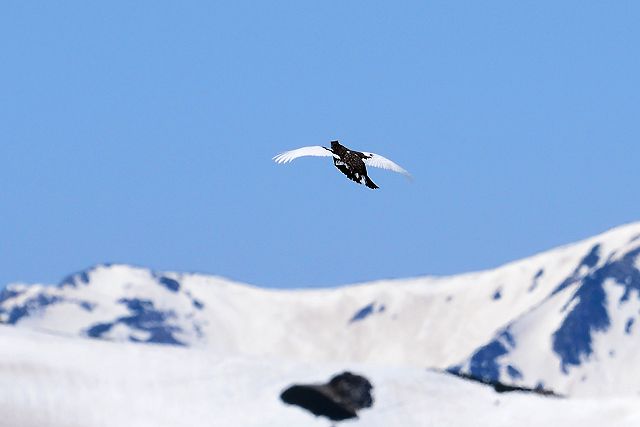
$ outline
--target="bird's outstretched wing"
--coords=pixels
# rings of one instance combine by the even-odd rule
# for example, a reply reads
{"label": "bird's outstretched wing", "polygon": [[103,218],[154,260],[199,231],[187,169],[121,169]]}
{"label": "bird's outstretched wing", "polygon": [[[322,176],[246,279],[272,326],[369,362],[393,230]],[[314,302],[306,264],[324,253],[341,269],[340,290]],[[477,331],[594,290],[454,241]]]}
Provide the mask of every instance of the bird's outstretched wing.
{"label": "bird's outstretched wing", "polygon": [[332,157],[333,153],[327,148],[320,146],[308,146],[284,152],[277,155],[272,159],[277,163],[287,163],[297,158],[305,156],[309,156]]}
{"label": "bird's outstretched wing", "polygon": [[373,153],[362,152],[365,156],[363,159],[364,163],[368,166],[389,170],[402,174],[409,178],[412,178],[408,171],[392,161],[380,155]]}

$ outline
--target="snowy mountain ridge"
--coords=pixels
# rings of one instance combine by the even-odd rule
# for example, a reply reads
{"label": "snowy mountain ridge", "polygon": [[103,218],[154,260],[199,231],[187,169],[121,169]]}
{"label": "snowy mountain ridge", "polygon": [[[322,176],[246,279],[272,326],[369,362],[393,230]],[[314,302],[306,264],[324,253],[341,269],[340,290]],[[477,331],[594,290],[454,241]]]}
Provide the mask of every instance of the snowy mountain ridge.
{"label": "snowy mountain ridge", "polygon": [[236,283],[222,278],[197,274],[161,273],[125,265],[102,265],[71,275],[56,287],[37,285],[10,285],[0,293],[0,322],[10,325],[70,336],[82,336],[107,340],[157,343],[200,348],[220,354],[247,357],[272,357],[301,362],[344,362],[445,369],[481,378],[530,387],[542,386],[562,394],[590,396],[639,394],[640,390],[640,370],[634,369],[640,359],[637,323],[640,316],[640,222],[623,226],[586,240],[555,249],[490,270],[447,277],[428,277],[386,281],[322,290],[269,290]]}

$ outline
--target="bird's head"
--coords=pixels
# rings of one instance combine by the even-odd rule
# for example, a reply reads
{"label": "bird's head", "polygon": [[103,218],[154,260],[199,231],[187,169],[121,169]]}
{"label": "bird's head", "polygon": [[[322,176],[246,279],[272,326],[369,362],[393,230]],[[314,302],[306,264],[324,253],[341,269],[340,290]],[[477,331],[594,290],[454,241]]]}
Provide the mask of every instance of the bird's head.
{"label": "bird's head", "polygon": [[334,149],[338,148],[340,145],[338,141],[339,140],[333,140],[335,141],[331,141],[331,148]]}

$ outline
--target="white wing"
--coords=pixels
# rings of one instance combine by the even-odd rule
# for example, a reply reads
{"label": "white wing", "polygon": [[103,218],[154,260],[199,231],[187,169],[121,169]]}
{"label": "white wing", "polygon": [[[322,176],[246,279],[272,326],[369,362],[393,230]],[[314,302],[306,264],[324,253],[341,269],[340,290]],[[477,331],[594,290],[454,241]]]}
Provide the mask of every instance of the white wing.
{"label": "white wing", "polygon": [[277,155],[272,159],[277,163],[287,163],[297,158],[305,156],[309,156],[332,157],[333,153],[328,149],[324,147],[320,146],[308,146],[284,152]]}
{"label": "white wing", "polygon": [[373,153],[368,153],[364,152],[363,154],[368,157],[363,159],[364,163],[368,166],[370,166],[393,171],[404,175],[410,178],[412,178],[408,171],[392,161],[380,155]]}

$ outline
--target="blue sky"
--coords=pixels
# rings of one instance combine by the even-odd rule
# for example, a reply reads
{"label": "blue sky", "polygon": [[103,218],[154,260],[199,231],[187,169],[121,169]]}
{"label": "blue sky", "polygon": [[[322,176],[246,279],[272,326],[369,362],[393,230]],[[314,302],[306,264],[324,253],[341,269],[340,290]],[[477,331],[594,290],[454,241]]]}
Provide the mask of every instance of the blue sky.
{"label": "blue sky", "polygon": [[[4,2],[0,8],[0,256],[0,284],[17,281],[55,283],[68,273],[102,262],[123,262],[164,270],[207,272],[267,287],[329,286],[381,278],[453,273],[488,268],[640,219],[639,157],[640,153],[640,3],[580,1],[250,2],[165,2],[156,0],[132,2]],[[414,183],[381,169],[369,172],[381,189],[373,192],[346,180],[326,158],[306,158],[285,166],[272,163],[273,154],[300,146],[325,144],[337,138],[350,147],[389,156],[414,174]]]}

